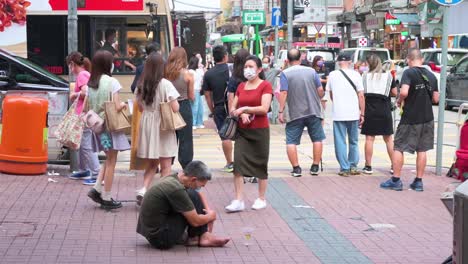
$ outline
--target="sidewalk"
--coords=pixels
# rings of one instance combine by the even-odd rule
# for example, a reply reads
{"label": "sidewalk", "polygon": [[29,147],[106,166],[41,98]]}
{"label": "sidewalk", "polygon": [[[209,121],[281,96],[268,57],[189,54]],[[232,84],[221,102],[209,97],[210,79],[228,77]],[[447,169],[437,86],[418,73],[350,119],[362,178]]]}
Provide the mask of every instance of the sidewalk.
{"label": "sidewalk", "polygon": [[[220,143],[214,131],[210,129],[197,130],[194,134],[195,158],[205,161],[214,171],[214,180],[204,189],[213,208],[219,213],[214,233],[233,237],[225,248],[187,248],[182,246],[166,251],[160,251],[149,246],[145,239],[135,233],[138,209],[135,203],[135,190],[142,186],[142,172],[128,171],[128,153],[120,153],[113,191],[114,197],[125,202],[123,208],[108,212],[102,210],[85,195],[90,188],[66,177],[67,173],[61,166],[51,166],[50,169],[59,172],[62,176],[15,176],[0,174],[0,263],[216,263],[402,263],[440,263],[451,254],[452,238],[452,218],[440,201],[440,195],[454,179],[432,175],[433,169],[429,169],[424,180],[425,192],[417,193],[406,189],[414,176],[414,167],[407,165],[403,170],[405,190],[400,192],[382,190],[378,187],[380,182],[388,178],[388,159],[381,141],[376,139],[374,175],[343,178],[336,175],[338,167],[334,157],[332,137],[328,126],[326,133],[328,138],[324,150],[324,170],[317,178],[306,174],[300,178],[289,177],[290,166],[285,153],[284,130],[279,126],[273,126],[271,132],[270,176],[267,198],[269,205],[265,210],[256,212],[249,209],[256,197],[256,184],[246,183],[245,188],[247,212],[228,214],[223,211],[233,196],[232,175],[218,171],[224,164]],[[303,136],[303,144],[299,148],[301,165],[306,173],[311,161],[311,143]],[[253,234],[248,247],[242,231],[246,227],[254,228]],[[48,182],[48,177],[52,178],[58,182]]]}

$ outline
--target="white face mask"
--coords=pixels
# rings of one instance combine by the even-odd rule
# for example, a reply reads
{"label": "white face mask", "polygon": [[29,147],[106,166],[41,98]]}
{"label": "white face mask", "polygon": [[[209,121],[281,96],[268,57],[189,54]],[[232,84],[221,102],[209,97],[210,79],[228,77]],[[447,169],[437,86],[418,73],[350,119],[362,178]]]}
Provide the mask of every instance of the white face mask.
{"label": "white face mask", "polygon": [[255,79],[257,77],[257,73],[256,73],[255,69],[251,68],[244,68],[244,76],[246,79],[250,81],[251,80]]}
{"label": "white face mask", "polygon": [[110,73],[113,73],[114,69],[114,62],[113,64],[112,62],[111,67]]}

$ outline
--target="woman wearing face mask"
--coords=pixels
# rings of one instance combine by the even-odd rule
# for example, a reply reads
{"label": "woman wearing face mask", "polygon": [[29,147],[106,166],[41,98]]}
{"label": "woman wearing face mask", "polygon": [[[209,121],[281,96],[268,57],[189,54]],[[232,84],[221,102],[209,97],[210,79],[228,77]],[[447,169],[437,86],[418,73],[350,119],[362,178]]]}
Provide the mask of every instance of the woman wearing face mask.
{"label": "woman wearing face mask", "polygon": [[[327,67],[326,69],[325,62],[322,56],[318,55],[314,57],[312,64],[312,68],[316,71],[320,78],[322,85],[323,89],[325,90],[329,73],[329,71]],[[324,125],[326,104],[328,100],[328,96],[324,96],[321,100],[322,110],[322,125]]]}
{"label": "woman wearing face mask", "polygon": [[[69,54],[66,59],[67,64],[69,68],[69,72],[73,74],[76,78],[74,91],[70,95],[70,101],[74,101],[78,98],[76,109],[75,108],[77,114],[83,113],[84,101],[88,88],[87,84],[90,77],[91,63],[89,59],[85,57],[79,52],[76,51]],[[74,172],[70,176],[71,179],[84,180],[83,184],[88,185],[94,185],[97,176],[99,172],[100,167],[97,153],[93,152],[91,140],[92,138],[92,131],[88,128],[85,127],[83,131],[79,152],[80,166],[80,171]]]}
{"label": "woman wearing face mask", "polygon": [[225,208],[227,212],[234,212],[243,211],[245,207],[243,199],[243,177],[255,177],[259,179],[259,196],[252,205],[252,209],[257,210],[264,209],[267,205],[265,195],[267,184],[270,135],[269,130],[269,124],[267,114],[269,110],[272,99],[272,85],[267,81],[265,81],[265,75],[262,69],[262,62],[257,56],[248,56],[244,66],[244,75],[247,81],[240,84],[237,89],[231,108],[231,115],[239,118],[238,137],[235,142],[234,159],[234,169],[235,199]]}
{"label": "woman wearing face mask", "polygon": [[[114,172],[117,160],[117,155],[119,151],[129,150],[130,146],[124,132],[109,132],[104,124],[104,130],[101,134],[92,136],[93,148],[94,152],[104,151],[106,154],[106,160],[100,171],[94,187],[88,192],[88,196],[95,202],[101,204],[101,208],[106,209],[114,209],[122,207],[122,203],[112,199],[111,190],[114,176]],[[101,118],[105,119],[104,107],[104,103],[110,100],[110,94],[112,94],[112,100],[115,104],[117,111],[121,111],[126,108],[126,104],[120,101],[119,96],[119,90],[122,88],[119,82],[114,78],[110,76],[113,69],[113,54],[104,50],[100,50],[95,53],[92,62],[92,69],[88,85],[88,108],[98,114]],[[104,180],[104,191],[101,185]]]}
{"label": "woman wearing face mask", "polygon": [[356,63],[356,71],[357,71],[361,74],[359,75],[364,75],[362,74],[369,71],[369,65],[367,61],[358,61],[360,62]]}
{"label": "woman wearing face mask", "polygon": [[373,147],[375,136],[382,135],[383,139],[386,144],[387,150],[389,156],[390,162],[392,162],[393,152],[393,122],[390,96],[396,96],[397,92],[394,78],[389,71],[385,72],[382,68],[382,64],[380,58],[374,54],[368,57],[368,65],[370,65],[370,71],[363,74],[363,82],[365,98],[365,114],[364,121],[362,125],[361,134],[366,135],[365,148],[365,166],[362,171],[367,174],[372,174],[372,161]]}

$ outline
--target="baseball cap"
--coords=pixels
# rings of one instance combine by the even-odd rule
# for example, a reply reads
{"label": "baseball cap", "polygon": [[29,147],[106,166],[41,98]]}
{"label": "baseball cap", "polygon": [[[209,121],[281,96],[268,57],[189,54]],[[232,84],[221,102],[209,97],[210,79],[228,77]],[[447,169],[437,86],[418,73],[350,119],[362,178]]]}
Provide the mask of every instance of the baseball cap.
{"label": "baseball cap", "polygon": [[351,58],[349,54],[342,53],[338,55],[337,60],[338,61],[351,61]]}

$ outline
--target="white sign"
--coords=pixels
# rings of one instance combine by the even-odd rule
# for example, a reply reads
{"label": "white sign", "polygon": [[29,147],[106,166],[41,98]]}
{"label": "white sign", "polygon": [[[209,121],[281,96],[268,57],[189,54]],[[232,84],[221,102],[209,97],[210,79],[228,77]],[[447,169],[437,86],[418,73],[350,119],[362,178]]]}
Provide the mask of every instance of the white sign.
{"label": "white sign", "polygon": [[245,10],[264,10],[265,6],[265,4],[264,0],[244,0],[243,3],[242,8]]}
{"label": "white sign", "polygon": [[368,45],[368,39],[366,38],[359,38],[358,41],[358,46],[361,47],[367,47]]}
{"label": "white sign", "polygon": [[325,22],[326,20],[325,13],[326,13],[324,7],[305,7],[304,9],[304,13],[299,14],[294,17],[294,22],[305,23],[321,22]]}
{"label": "white sign", "polygon": [[351,25],[351,37],[353,38],[357,38],[364,35],[363,32],[361,22],[353,22]]}
{"label": "white sign", "polygon": [[384,28],[383,23],[383,19],[380,19],[373,15],[367,15],[366,18],[365,22],[366,24],[366,29],[369,30],[373,30],[382,29]]}

